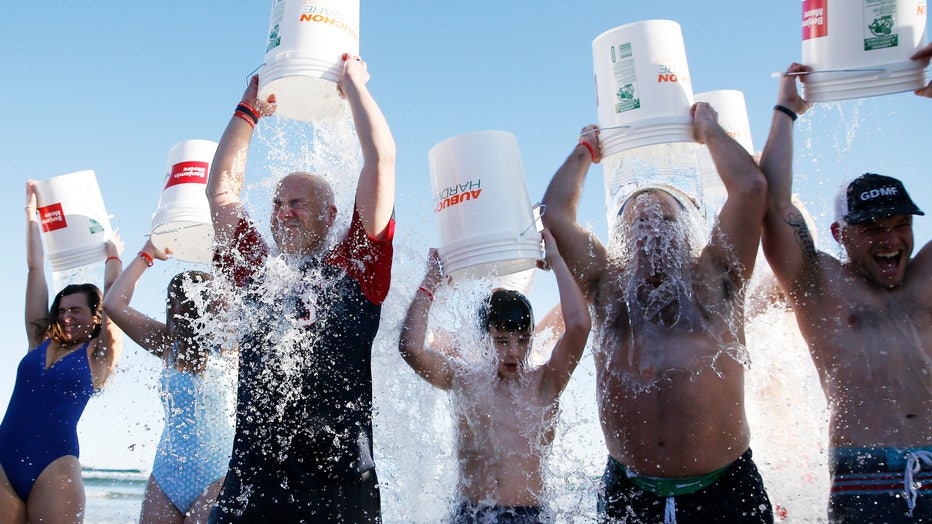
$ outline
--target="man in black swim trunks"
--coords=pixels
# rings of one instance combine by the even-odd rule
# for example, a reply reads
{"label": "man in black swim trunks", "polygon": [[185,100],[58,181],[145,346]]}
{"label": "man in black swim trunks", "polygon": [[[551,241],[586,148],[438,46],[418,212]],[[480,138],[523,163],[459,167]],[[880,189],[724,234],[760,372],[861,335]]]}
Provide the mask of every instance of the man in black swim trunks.
{"label": "man in black swim trunks", "polygon": [[705,228],[693,218],[698,211],[690,200],[671,188],[649,187],[632,195],[620,209],[607,246],[577,223],[577,206],[590,164],[602,160],[596,126],[586,127],[577,146],[551,180],[543,201],[548,209],[543,219],[591,306],[594,323],[594,349],[600,417],[609,456],[599,496],[599,520],[607,522],[773,522],[770,502],[751,458],[748,424],[744,404],[744,288],[753,271],[766,199],[766,181],[752,158],[717,122],[717,113],[706,103],[696,103],[692,109],[694,138],[708,147],[728,194],[708,242],[700,238]]}

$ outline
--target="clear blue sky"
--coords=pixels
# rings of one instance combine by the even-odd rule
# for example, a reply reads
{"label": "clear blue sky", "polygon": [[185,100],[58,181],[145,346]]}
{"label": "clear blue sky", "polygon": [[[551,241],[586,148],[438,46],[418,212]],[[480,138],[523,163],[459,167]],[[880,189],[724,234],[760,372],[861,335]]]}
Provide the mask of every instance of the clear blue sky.
{"label": "clear blue sky", "polygon": [[[405,304],[428,247],[438,241],[430,206],[427,152],[435,143],[465,132],[499,128],[517,135],[532,203],[540,199],[552,173],[570,151],[582,126],[597,122],[590,42],[599,34],[620,24],[656,18],[674,19],[682,26],[694,92],[726,88],[745,92],[755,147],[761,149],[766,138],[778,82],[770,75],[801,59],[799,2],[694,1],[622,2],[605,0],[572,2],[483,0],[471,2],[363,2],[361,8],[361,52],[373,76],[369,86],[392,127],[398,150],[397,244],[407,258],[397,271],[389,308]],[[10,293],[2,306],[11,338],[0,359],[0,405],[6,405],[19,359],[26,349],[22,320],[25,266],[23,231],[23,182],[90,168],[96,172],[112,222],[127,243],[126,260],[141,247],[160,193],[167,152],[174,143],[191,138],[218,140],[244,88],[244,77],[262,63],[270,5],[256,0],[127,2],[104,0],[96,2],[13,2],[5,8],[0,27],[4,44],[0,55],[7,79],[0,87],[4,110],[0,142],[5,174],[0,181],[0,202],[7,215],[6,255],[0,262]],[[799,122],[798,191],[816,219],[823,248],[833,250],[828,232],[830,199],[842,180],[868,170],[901,177],[919,205],[931,212],[928,133],[932,102],[906,93],[818,107]],[[82,462],[93,467],[148,467],[161,427],[161,411],[154,388],[157,364],[130,344],[114,380],[101,397],[92,399],[81,426]],[[162,319],[164,286],[181,265],[161,263],[143,277],[134,306]],[[606,230],[601,166],[591,169],[580,218],[604,238]],[[532,298],[541,312],[556,303],[550,276],[539,276]],[[378,366],[396,366],[391,333],[376,350]],[[917,245],[929,241],[932,218],[916,220]],[[248,182],[256,182],[269,174],[251,169]],[[405,369],[402,381],[415,380]]]}

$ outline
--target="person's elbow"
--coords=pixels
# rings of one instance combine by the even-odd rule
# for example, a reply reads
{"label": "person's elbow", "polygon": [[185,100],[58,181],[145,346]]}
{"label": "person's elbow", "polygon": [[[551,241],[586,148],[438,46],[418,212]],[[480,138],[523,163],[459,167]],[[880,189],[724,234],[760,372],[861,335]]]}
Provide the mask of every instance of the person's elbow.
{"label": "person's elbow", "polygon": [[574,339],[585,341],[588,337],[591,330],[591,319],[587,312],[586,314],[576,315],[574,318],[570,319],[565,318],[565,335]]}
{"label": "person's elbow", "polygon": [[766,178],[760,170],[755,168],[751,170],[742,177],[740,186],[737,189],[739,193],[737,196],[751,209],[760,210],[762,215],[766,212],[768,203],[768,187]]}

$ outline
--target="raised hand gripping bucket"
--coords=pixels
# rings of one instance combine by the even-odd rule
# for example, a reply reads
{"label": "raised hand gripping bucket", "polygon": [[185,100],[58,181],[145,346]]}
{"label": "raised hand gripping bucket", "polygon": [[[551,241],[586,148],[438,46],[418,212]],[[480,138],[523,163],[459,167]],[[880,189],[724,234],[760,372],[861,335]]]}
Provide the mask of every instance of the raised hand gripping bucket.
{"label": "raised hand gripping bucket", "polygon": [[664,143],[693,141],[690,112],[693,96],[684,43],[679,23],[667,20],[649,20],[619,26],[596,37],[592,43],[602,154],[606,158],[629,149]]}
{"label": "raised hand gripping bucket", "polygon": [[512,134],[502,131],[482,131],[457,136],[443,141],[431,148],[428,155],[434,200],[434,208],[440,231],[439,253],[446,273],[455,277],[477,277],[500,276],[534,268],[542,258],[541,241],[537,218],[530,202],[524,180],[523,169],[516,139]]}
{"label": "raised hand gripping bucket", "polygon": [[926,85],[925,69],[920,63],[910,60],[910,56],[925,45],[926,37],[926,0],[802,0],[802,62],[813,69],[802,84],[801,95],[809,102],[822,102],[860,98],[915,90]]}
{"label": "raised hand gripping bucket", "polygon": [[170,149],[164,180],[164,185],[157,208],[152,219],[151,239],[154,246],[162,250],[171,249],[173,257],[181,261],[206,263],[212,261],[213,249],[213,226],[206,193],[206,185],[210,167],[218,143],[206,140],[189,140],[177,144]]}
{"label": "raised hand gripping bucket", "polygon": [[62,175],[38,182],[36,186],[39,217],[46,257],[53,272],[71,269],[105,260],[107,255],[106,242],[113,233],[94,171],[86,170]]}
{"label": "raised hand gripping bucket", "polygon": [[[695,102],[708,102],[718,114],[718,121],[722,128],[744,148],[749,154],[754,155],[754,150],[746,104],[743,92],[736,90],[718,90],[695,94]],[[722,206],[727,198],[727,193],[719,176],[707,147],[702,146],[698,155],[702,201],[706,217],[710,224],[720,211]]]}
{"label": "raised hand gripping bucket", "polygon": [[342,73],[344,53],[359,55],[359,0],[273,0],[264,64],[259,73],[259,96],[263,99],[274,93],[277,99],[276,115],[299,121],[312,121],[337,114],[342,104],[335,85]]}

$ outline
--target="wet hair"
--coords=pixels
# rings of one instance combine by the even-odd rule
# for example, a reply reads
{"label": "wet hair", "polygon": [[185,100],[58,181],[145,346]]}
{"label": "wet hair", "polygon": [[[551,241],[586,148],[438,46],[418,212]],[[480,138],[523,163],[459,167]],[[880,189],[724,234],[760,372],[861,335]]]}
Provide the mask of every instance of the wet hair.
{"label": "wet hair", "polygon": [[532,333],[534,325],[533,312],[530,302],[524,295],[514,290],[496,289],[483,302],[478,311],[479,328],[487,334],[492,328],[502,331],[517,333]]}
{"label": "wet hair", "polygon": [[[102,295],[99,289],[96,285],[88,283],[81,284],[71,284],[62,289],[54,298],[49,311],[49,325],[46,331],[46,336],[58,341],[63,340],[64,332],[58,310],[63,297],[81,293],[85,295],[88,306],[91,312],[92,316],[99,318],[102,316],[101,304],[102,302]],[[98,323],[95,327],[91,335],[92,339],[98,337],[102,326]]]}
{"label": "wet hair", "polygon": [[[191,299],[185,287],[191,284],[200,284],[208,281],[212,278],[210,274],[200,271],[190,270],[175,274],[167,286],[167,296],[166,301],[168,307],[172,304],[178,304],[189,305],[196,310],[196,305],[195,301]],[[198,316],[203,312],[197,311]]]}
{"label": "wet hair", "polygon": [[649,193],[664,193],[672,197],[682,211],[688,211],[688,209],[681,199],[685,199],[692,203],[698,210],[698,204],[689,197],[684,194],[681,197],[674,194],[677,190],[671,188],[669,189],[658,186],[651,186],[637,190],[627,197],[626,197],[619,209],[616,216],[621,216],[628,204],[636,199],[638,196]]}

